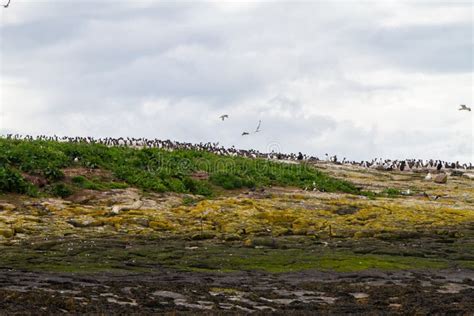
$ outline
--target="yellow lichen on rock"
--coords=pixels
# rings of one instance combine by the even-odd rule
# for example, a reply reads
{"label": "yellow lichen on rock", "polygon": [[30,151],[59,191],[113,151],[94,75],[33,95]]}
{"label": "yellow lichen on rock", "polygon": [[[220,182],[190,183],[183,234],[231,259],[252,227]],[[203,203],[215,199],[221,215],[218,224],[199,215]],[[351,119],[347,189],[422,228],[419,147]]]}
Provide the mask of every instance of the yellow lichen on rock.
{"label": "yellow lichen on rock", "polygon": [[[184,204],[184,197],[189,199],[190,195],[145,193],[135,189],[121,189],[95,193],[93,202],[88,204],[57,199],[21,197],[21,202],[13,202],[0,196],[0,226],[3,238],[15,239],[18,233],[31,238],[74,234],[78,236],[96,234],[142,234],[174,236],[214,235],[224,239],[243,239],[258,235],[278,236],[283,235],[309,235],[321,238],[357,238],[376,237],[385,238],[387,234],[400,234],[443,231],[457,231],[463,227],[474,227],[474,192],[471,179],[454,179],[441,188],[433,183],[426,183],[420,175],[408,173],[385,173],[373,170],[363,170],[344,166],[336,167],[328,165],[323,167],[334,176],[345,178],[378,192],[388,188],[403,190],[410,188],[413,194],[393,197],[383,196],[372,199],[365,196],[302,190],[291,188],[266,188],[264,194],[245,192],[229,192],[213,199],[203,200],[199,196],[193,204]],[[140,207],[127,209],[114,214],[110,212],[113,205],[132,205],[135,201],[140,201]]]}

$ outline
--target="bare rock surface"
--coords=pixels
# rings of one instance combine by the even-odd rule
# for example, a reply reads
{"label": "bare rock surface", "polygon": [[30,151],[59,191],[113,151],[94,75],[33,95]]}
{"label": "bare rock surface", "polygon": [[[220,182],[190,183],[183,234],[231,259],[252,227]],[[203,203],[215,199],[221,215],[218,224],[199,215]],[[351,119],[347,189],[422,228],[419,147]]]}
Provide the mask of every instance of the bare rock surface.
{"label": "bare rock surface", "polygon": [[436,176],[434,179],[435,184],[436,183],[443,184],[447,183],[448,178],[447,174],[443,173],[441,173],[437,175]]}
{"label": "bare rock surface", "polygon": [[[474,285],[472,277],[458,282],[446,281],[438,278],[453,279],[460,272],[450,271],[439,271],[437,276],[421,272],[415,274],[407,273],[378,273],[374,275],[384,281],[377,285],[360,283],[361,278],[370,279],[374,277],[369,271],[359,274],[310,272],[274,275],[257,272],[243,272],[224,275],[208,273],[178,272],[166,270],[155,271],[146,275],[134,274],[115,274],[106,273],[90,275],[77,275],[42,273],[28,273],[17,271],[0,270],[0,308],[4,312],[24,312],[35,310],[40,314],[55,313],[133,313],[148,314],[168,312],[186,312],[198,313],[203,310],[218,314],[227,311],[253,313],[264,311],[280,314],[311,314],[318,313],[341,314],[387,313],[387,307],[402,313],[418,313],[428,314],[449,313],[464,314],[474,310]],[[429,285],[423,286],[419,279],[430,280]]]}

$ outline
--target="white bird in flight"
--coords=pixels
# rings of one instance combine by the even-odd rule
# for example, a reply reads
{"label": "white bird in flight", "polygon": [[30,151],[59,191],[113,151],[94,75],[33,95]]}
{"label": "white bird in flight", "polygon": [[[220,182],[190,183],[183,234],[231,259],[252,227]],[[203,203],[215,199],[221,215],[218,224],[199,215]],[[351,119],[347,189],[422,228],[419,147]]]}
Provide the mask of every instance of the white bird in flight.
{"label": "white bird in flight", "polygon": [[471,111],[471,108],[466,106],[467,105],[461,104],[459,109],[457,110],[461,111],[463,110],[470,111]]}
{"label": "white bird in flight", "polygon": [[[259,122],[255,131],[253,132],[256,133],[257,133],[261,131],[260,128],[261,124],[261,120],[259,120]],[[250,135],[250,133],[246,131],[245,130],[242,134],[242,136]]]}
{"label": "white bird in flight", "polygon": [[261,121],[260,119],[257,127],[255,131],[255,133],[261,132],[260,131]]}

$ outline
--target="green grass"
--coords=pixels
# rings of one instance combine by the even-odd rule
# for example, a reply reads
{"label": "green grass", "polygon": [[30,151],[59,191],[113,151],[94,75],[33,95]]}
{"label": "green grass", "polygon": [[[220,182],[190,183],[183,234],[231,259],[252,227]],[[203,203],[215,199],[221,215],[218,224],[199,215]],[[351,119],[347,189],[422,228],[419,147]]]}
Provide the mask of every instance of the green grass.
{"label": "green grass", "polygon": [[67,197],[73,194],[73,189],[69,186],[63,183],[54,183],[50,188],[50,193],[55,196],[63,198]]}
{"label": "green grass", "polygon": [[128,187],[127,183],[122,182],[108,181],[110,182],[102,181],[99,179],[89,179],[83,176],[76,176],[71,179],[73,184],[80,188],[92,190],[100,190],[119,189],[123,189]]}
{"label": "green grass", "polygon": [[[135,149],[120,147],[109,147],[97,144],[81,144],[46,141],[29,141],[0,138],[0,191],[7,192],[27,193],[34,191],[29,183],[22,177],[21,173],[40,176],[48,180],[49,184],[44,191],[59,196],[66,196],[72,188],[58,185],[66,180],[62,169],[69,167],[80,166],[91,169],[98,168],[111,171],[117,181],[103,181],[77,177],[72,181],[75,187],[99,190],[121,187],[128,185],[155,192],[175,192],[190,193],[209,196],[222,189],[251,188],[269,186],[293,186],[303,188],[315,184],[319,190],[330,192],[342,192],[360,194],[360,190],[349,182],[333,178],[322,172],[304,164],[293,165],[273,162],[261,159],[250,159],[238,157],[223,157],[207,152],[191,150],[168,151],[157,149]],[[209,180],[194,180],[192,174],[199,171],[209,173]]]}

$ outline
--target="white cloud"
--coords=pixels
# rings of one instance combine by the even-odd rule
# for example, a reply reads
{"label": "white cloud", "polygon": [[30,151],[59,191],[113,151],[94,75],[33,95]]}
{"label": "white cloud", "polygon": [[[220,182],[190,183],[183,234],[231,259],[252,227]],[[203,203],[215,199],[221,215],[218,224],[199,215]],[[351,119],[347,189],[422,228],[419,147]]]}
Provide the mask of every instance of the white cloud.
{"label": "white cloud", "polygon": [[[456,111],[460,103],[472,105],[473,69],[472,4],[385,1],[372,3],[319,1],[311,3],[268,2],[264,1],[175,3],[151,1],[54,1],[36,2],[19,0],[7,10],[1,10],[0,33],[0,93],[1,131],[17,131],[22,133],[109,136],[141,136],[176,139],[184,141],[218,141],[222,144],[264,150],[275,145],[285,151],[301,151],[322,156],[326,152],[354,159],[370,158],[374,156],[436,158],[473,161],[473,122],[471,113]],[[263,120],[261,133],[246,137],[240,137],[241,131],[254,129],[259,119]],[[217,117],[227,112],[231,118],[222,123]]]}

